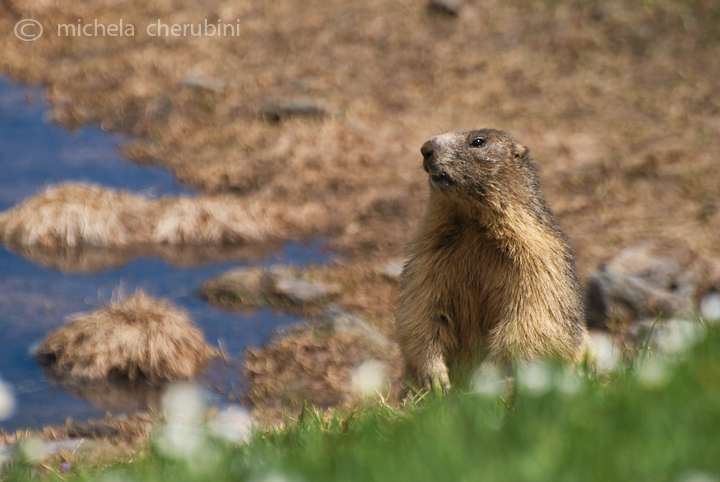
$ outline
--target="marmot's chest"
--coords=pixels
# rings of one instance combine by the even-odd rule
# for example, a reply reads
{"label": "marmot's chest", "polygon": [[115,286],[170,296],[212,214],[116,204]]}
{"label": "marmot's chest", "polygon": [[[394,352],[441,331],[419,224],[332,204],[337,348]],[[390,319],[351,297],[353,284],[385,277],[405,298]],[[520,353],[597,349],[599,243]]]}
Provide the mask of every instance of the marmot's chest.
{"label": "marmot's chest", "polygon": [[453,322],[456,328],[461,331],[472,330],[476,332],[478,327],[489,329],[497,323],[517,292],[513,287],[518,278],[516,268],[505,252],[494,242],[481,233],[471,231],[444,242],[440,242],[424,253],[422,262],[431,267],[430,274],[438,305],[438,310],[444,312]]}

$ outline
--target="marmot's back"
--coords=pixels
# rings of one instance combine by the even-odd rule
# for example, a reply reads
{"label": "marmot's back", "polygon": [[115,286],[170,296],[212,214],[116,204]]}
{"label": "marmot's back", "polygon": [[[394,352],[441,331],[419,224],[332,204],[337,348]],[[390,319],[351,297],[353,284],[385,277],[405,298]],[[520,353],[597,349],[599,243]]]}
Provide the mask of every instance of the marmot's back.
{"label": "marmot's back", "polygon": [[430,178],[430,198],[426,212],[408,249],[409,260],[403,272],[403,293],[396,323],[396,336],[404,358],[407,377],[425,387],[447,388],[449,384],[448,366],[454,378],[461,378],[485,357],[506,368],[517,359],[525,360],[537,357],[550,357],[576,362],[583,357],[586,333],[579,285],[569,244],[540,192],[536,175],[528,150],[503,131],[484,129],[475,131],[451,132],[432,138],[422,146],[423,166]]}

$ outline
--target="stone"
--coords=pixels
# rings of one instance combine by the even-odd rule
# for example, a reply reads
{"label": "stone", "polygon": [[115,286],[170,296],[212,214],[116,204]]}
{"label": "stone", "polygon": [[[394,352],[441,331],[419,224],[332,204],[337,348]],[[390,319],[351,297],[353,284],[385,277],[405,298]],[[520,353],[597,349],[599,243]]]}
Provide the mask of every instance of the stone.
{"label": "stone", "polygon": [[314,282],[302,279],[287,277],[279,277],[275,282],[272,288],[273,294],[295,305],[302,306],[321,304],[339,295],[340,291],[336,286],[318,282]]}
{"label": "stone", "polygon": [[323,314],[308,321],[309,325],[323,328],[333,332],[354,334],[360,336],[373,343],[381,347],[388,349],[394,349],[394,343],[371,326],[366,321],[360,317],[343,309],[336,305],[332,305],[326,308]]}
{"label": "stone", "polygon": [[54,455],[63,452],[75,453],[84,445],[90,445],[87,440],[81,438],[77,439],[47,441],[43,442],[44,453],[48,455]]}
{"label": "stone", "polygon": [[456,17],[460,14],[461,4],[459,0],[430,0],[427,7],[430,12],[435,13],[443,14],[449,16]]}
{"label": "stone", "polygon": [[238,305],[250,307],[256,307],[267,303],[267,291],[274,282],[274,275],[262,268],[237,268],[229,271],[215,278],[207,280],[199,289],[199,293],[202,298],[221,305]]}
{"label": "stone", "polygon": [[229,271],[215,278],[207,280],[199,289],[200,296],[212,303],[231,309],[253,309],[261,306],[268,305],[280,308],[293,309],[311,307],[324,304],[332,300],[341,294],[340,288],[334,284],[312,281],[297,275],[292,268],[284,265],[274,265],[268,268],[240,268]]}
{"label": "stone", "polygon": [[605,265],[606,271],[620,275],[640,277],[647,280],[658,287],[667,287],[671,286],[681,269],[680,263],[675,259],[653,256],[652,247],[648,245],[642,246],[629,248],[622,251]]}
{"label": "stone", "polygon": [[622,323],[636,320],[642,318],[662,315],[667,316],[677,313],[687,313],[692,311],[693,301],[690,296],[674,293],[657,287],[645,279],[636,276],[616,274],[602,270],[588,277],[587,284],[587,319],[590,326],[603,327],[609,319]]}
{"label": "stone", "polygon": [[392,281],[400,281],[404,265],[404,261],[399,259],[389,260],[379,271],[382,276]]}
{"label": "stone", "polygon": [[221,93],[225,90],[225,86],[224,82],[218,79],[198,74],[188,74],[183,79],[181,84],[185,87],[198,88],[196,89],[205,90],[217,93]]}
{"label": "stone", "polygon": [[328,114],[328,110],[318,102],[312,99],[283,99],[281,100],[268,101],[263,104],[261,111],[262,117],[273,122],[279,122],[294,117],[323,117]]}
{"label": "stone", "polygon": [[652,246],[640,246],[623,250],[599,270],[587,279],[587,319],[590,326],[603,327],[610,323],[628,323],[643,318],[663,316],[687,315],[693,312],[695,305],[694,295],[697,285],[697,275],[694,271],[684,268],[678,260],[656,255]]}

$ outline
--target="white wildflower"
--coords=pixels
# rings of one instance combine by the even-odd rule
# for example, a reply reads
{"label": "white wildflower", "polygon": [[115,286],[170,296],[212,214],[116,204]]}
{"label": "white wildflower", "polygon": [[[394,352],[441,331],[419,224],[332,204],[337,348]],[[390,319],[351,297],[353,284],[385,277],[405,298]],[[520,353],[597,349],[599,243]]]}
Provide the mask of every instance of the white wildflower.
{"label": "white wildflower", "polygon": [[210,430],[212,434],[229,442],[237,443],[250,442],[252,433],[252,420],[250,414],[246,409],[239,407],[228,407],[228,408],[216,414],[210,422]]}
{"label": "white wildflower", "polygon": [[712,292],[703,297],[699,307],[700,314],[706,321],[720,321],[720,293]]}
{"label": "white wildflower", "polygon": [[271,473],[261,478],[253,479],[253,482],[293,482],[297,479],[292,479],[288,477],[283,474],[277,473]]}
{"label": "white wildflower", "polygon": [[350,374],[350,383],[353,391],[357,394],[363,397],[370,397],[374,396],[387,386],[388,382],[388,364],[379,360],[366,360],[352,370]]}
{"label": "white wildflower", "polygon": [[204,429],[202,426],[179,422],[171,422],[161,427],[158,435],[155,441],[160,452],[169,457],[179,459],[189,458],[199,452],[205,447],[206,441]]}
{"label": "white wildflower", "polygon": [[166,419],[166,424],[160,428],[156,441],[158,450],[169,457],[181,459],[190,457],[201,452],[206,447],[206,437],[205,428],[202,423],[206,408],[206,398],[199,385],[184,382],[171,385],[163,396],[162,405]]}
{"label": "white wildflower", "polygon": [[505,384],[505,379],[499,369],[493,363],[482,363],[473,375],[471,384],[475,392],[486,397],[499,397],[503,395]]}
{"label": "white wildflower", "polygon": [[620,352],[615,343],[611,335],[604,333],[596,332],[592,332],[588,341],[590,354],[592,358],[595,362],[595,366],[598,372],[603,373],[607,373],[617,368],[620,364]]}
{"label": "white wildflower", "polygon": [[25,460],[32,463],[38,463],[44,460],[49,455],[42,440],[35,438],[31,438],[20,443],[19,448],[20,453]]}
{"label": "white wildflower", "polygon": [[672,367],[669,362],[660,357],[655,356],[644,359],[640,362],[637,368],[636,375],[640,383],[646,388],[651,389],[660,388],[664,386],[669,382],[672,375]]}
{"label": "white wildflower", "polygon": [[705,330],[701,323],[683,320],[671,320],[661,325],[656,325],[653,335],[653,341],[655,346],[662,352],[668,354],[681,354],[703,339],[705,335]]}
{"label": "white wildflower", "polygon": [[672,480],[679,482],[720,482],[720,478],[715,474],[698,470],[688,470],[681,473]]}
{"label": "white wildflower", "polygon": [[569,366],[565,366],[556,373],[555,384],[558,390],[565,395],[575,395],[583,388],[585,379],[581,375],[576,368]]}
{"label": "white wildflower", "polygon": [[185,382],[171,384],[162,396],[162,406],[166,419],[169,423],[174,422],[181,422],[194,424],[198,424],[202,421],[207,409],[207,398],[204,392],[200,386],[195,383]]}
{"label": "white wildflower", "polygon": [[518,387],[532,395],[540,396],[550,391],[552,387],[552,371],[550,366],[544,361],[535,360],[521,366],[517,373],[518,381]]}

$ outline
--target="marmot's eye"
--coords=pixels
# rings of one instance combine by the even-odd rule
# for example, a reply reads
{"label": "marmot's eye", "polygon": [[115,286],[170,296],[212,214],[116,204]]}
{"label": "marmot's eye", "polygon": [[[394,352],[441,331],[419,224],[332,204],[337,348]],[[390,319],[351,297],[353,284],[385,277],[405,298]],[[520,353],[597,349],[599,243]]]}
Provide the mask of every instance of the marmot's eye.
{"label": "marmot's eye", "polygon": [[484,138],[478,137],[480,138],[475,138],[470,144],[470,146],[475,147],[480,147],[484,146],[486,142]]}

